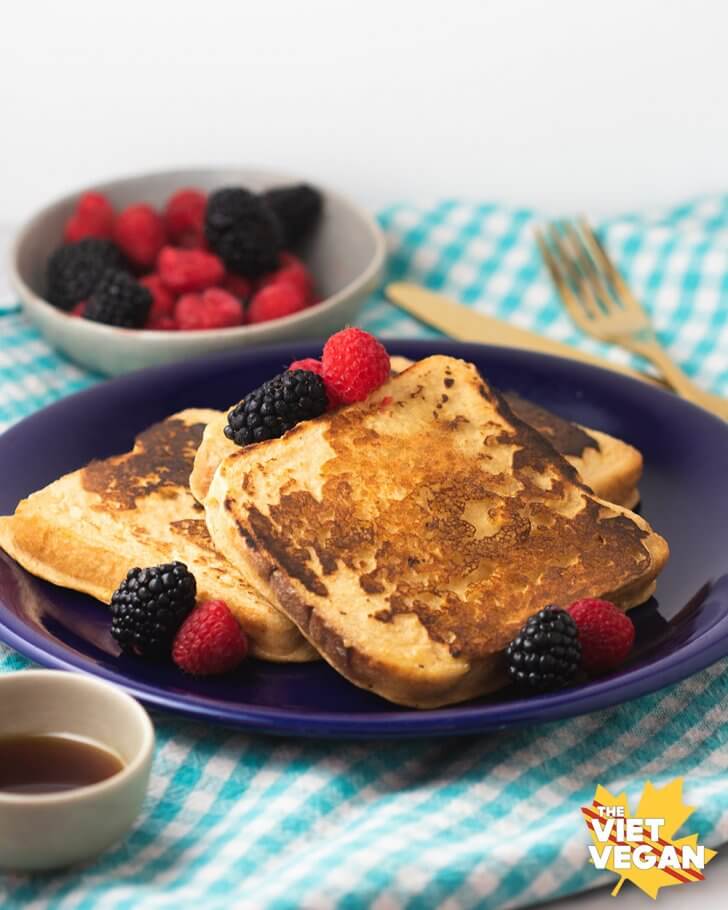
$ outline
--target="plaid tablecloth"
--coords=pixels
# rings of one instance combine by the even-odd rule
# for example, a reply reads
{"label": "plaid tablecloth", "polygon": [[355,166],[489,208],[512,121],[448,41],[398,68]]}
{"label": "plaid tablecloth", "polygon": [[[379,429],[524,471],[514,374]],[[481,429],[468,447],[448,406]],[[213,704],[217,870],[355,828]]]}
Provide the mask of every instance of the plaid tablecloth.
{"label": "plaid tablecloth", "polygon": [[[566,722],[470,739],[396,743],[309,742],[277,740],[155,716],[159,742],[145,811],[129,838],[92,865],[47,878],[0,877],[0,905],[4,908],[231,908],[412,910],[519,907],[601,884],[614,876],[597,873],[587,861],[587,835],[578,807],[592,798],[596,782],[636,799],[647,778],[659,785],[681,774],[686,777],[685,801],[698,808],[687,824],[710,846],[728,839],[728,660],[684,682],[630,703]],[[389,280],[408,278],[452,294],[477,309],[621,361],[627,357],[581,337],[561,310],[531,241],[533,213],[450,201],[425,209],[400,204],[380,213],[390,244]],[[728,395],[728,199],[710,198],[650,217],[625,216],[602,225],[606,242],[638,295],[650,309],[662,341],[698,383]],[[53,353],[12,303],[0,307],[0,426],[6,426],[56,398],[98,381]],[[367,305],[359,324],[380,334],[400,337],[432,334],[379,299]],[[27,666],[26,660],[0,646],[0,671]]]}

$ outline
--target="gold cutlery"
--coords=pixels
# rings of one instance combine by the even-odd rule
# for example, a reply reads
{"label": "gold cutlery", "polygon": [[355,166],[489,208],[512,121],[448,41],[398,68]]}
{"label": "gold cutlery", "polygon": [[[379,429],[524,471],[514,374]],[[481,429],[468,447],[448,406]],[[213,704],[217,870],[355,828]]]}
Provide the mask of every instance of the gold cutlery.
{"label": "gold cutlery", "polygon": [[659,343],[648,315],[634,296],[595,234],[584,219],[575,223],[561,222],[536,231],[536,241],[563,303],[576,325],[585,333],[597,339],[617,345],[643,357],[657,367],[669,386],[681,396],[728,421],[728,400],[704,391],[687,376]]}
{"label": "gold cutlery", "polygon": [[625,366],[612,363],[600,357],[477,312],[442,295],[413,283],[395,282],[385,287],[385,294],[390,301],[420,321],[437,329],[452,338],[463,341],[478,342],[500,346],[515,347],[563,357],[625,374],[638,379],[657,384],[656,379]]}

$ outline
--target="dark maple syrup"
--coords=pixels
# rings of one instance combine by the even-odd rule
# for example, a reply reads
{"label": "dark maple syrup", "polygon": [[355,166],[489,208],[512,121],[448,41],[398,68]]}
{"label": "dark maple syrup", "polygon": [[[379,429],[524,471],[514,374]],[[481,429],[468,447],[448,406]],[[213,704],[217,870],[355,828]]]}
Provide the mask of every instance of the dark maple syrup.
{"label": "dark maple syrup", "polygon": [[123,769],[123,762],[115,753],[91,741],[62,734],[0,736],[0,792],[24,795],[36,795],[66,791],[104,781]]}

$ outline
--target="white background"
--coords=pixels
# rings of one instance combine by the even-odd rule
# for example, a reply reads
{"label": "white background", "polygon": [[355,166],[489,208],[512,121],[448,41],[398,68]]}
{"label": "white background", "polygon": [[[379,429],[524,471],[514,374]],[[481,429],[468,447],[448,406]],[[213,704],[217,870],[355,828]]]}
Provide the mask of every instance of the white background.
{"label": "white background", "polygon": [[[657,206],[728,188],[727,43],[728,7],[719,0],[509,0],[370,0],[354,3],[319,0],[204,0],[200,2],[44,2],[5,0],[0,35],[1,166],[0,171],[0,223],[13,224],[53,196],[95,180],[151,168],[207,163],[260,164],[324,181],[375,207],[397,200],[456,196],[531,206],[550,212],[585,210],[598,214]],[[689,899],[699,908],[725,907],[728,863],[716,861],[703,884],[661,895],[658,906],[678,909]],[[614,902],[607,894],[565,902],[566,907],[635,909],[654,905],[628,886]]]}
{"label": "white background", "polygon": [[721,0],[396,0],[231,0],[94,2],[5,0],[0,31],[0,95],[3,129],[0,177],[0,221],[14,221],[53,195],[97,179],[142,169],[194,163],[257,163],[305,174],[342,188],[374,207],[395,200],[447,195],[511,202],[551,210],[618,211],[664,203],[728,187],[728,119],[726,115],[728,10]]}

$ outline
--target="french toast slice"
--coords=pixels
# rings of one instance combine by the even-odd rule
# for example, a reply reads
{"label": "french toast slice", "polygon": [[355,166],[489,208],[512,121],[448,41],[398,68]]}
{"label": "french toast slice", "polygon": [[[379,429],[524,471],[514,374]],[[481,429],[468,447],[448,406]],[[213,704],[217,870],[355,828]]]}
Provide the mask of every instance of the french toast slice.
{"label": "french toast slice", "polygon": [[515,415],[541,433],[576,470],[583,482],[599,497],[631,509],[640,501],[640,495],[637,486],[642,474],[643,460],[641,453],[635,448],[622,440],[603,432],[568,421],[514,393],[506,392],[503,396]]}
{"label": "french toast slice", "polygon": [[[641,453],[631,445],[606,433],[575,424],[513,393],[506,393],[504,397],[516,415],[539,431],[576,469],[581,479],[599,497],[631,509],[638,503],[640,498],[637,486],[642,473],[643,461]],[[224,457],[238,448],[224,436],[223,430],[227,420],[227,412],[214,412],[215,414],[206,427],[194,463],[189,482],[193,494],[199,502],[203,503],[216,469]],[[392,369],[397,373],[408,369],[414,362],[400,356],[391,357]]]}
{"label": "french toast slice", "polygon": [[252,654],[273,661],[300,661],[318,658],[292,622],[244,580],[238,571],[212,546],[203,510],[189,491],[188,478],[204,427],[218,412],[193,408],[179,413],[141,433],[132,452],[95,462],[63,477],[19,503],[14,516],[0,517],[0,546],[30,573],[54,583],[86,593],[108,604],[115,589],[133,565],[149,566],[177,559],[187,564],[197,579],[199,599],[224,599],[249,637]]}
{"label": "french toast slice", "polygon": [[528,617],[546,604],[565,605],[583,596],[607,597],[626,609],[646,601],[669,554],[667,543],[639,516],[595,497],[572,468],[541,435],[515,416],[503,399],[489,388],[473,365],[451,358],[433,355],[396,376],[365,401],[300,424],[283,436],[229,454],[216,469],[206,500],[208,527],[217,548],[288,615],[324,658],[353,683],[400,704],[427,709],[461,701],[504,685],[502,651]]}

